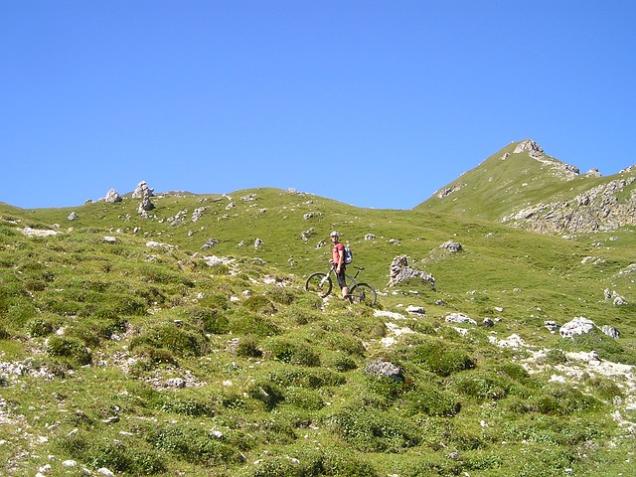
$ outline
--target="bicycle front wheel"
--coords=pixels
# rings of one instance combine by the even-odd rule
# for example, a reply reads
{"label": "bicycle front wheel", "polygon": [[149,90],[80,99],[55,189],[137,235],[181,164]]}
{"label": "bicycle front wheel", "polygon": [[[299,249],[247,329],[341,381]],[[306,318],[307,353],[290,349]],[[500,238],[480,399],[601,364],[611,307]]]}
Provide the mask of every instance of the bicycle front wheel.
{"label": "bicycle front wheel", "polygon": [[360,303],[372,306],[376,304],[377,296],[376,291],[369,285],[365,283],[358,283],[351,288],[350,293],[350,297],[353,303]]}
{"label": "bicycle front wheel", "polygon": [[314,293],[318,294],[322,298],[324,298],[330,294],[332,289],[333,285],[331,278],[325,273],[317,272],[310,275],[307,279],[305,285],[305,290]]}

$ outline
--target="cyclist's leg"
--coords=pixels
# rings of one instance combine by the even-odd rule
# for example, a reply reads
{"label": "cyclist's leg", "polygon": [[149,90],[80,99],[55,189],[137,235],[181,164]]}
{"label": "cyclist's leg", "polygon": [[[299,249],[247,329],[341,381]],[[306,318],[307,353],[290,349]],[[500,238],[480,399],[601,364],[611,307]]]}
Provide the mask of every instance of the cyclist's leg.
{"label": "cyclist's leg", "polygon": [[342,266],[341,269],[340,273],[336,273],[337,279],[338,279],[338,283],[341,289],[343,299],[345,299],[349,298],[349,289],[346,283],[345,268],[346,267]]}

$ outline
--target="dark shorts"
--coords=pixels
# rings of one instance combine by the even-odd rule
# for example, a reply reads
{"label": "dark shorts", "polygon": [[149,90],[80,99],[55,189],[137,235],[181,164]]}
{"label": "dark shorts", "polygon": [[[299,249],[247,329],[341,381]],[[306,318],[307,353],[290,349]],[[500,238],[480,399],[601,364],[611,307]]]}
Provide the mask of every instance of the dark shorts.
{"label": "dark shorts", "polygon": [[338,284],[341,289],[347,286],[346,284],[346,280],[345,275],[346,267],[342,266],[341,269],[340,273],[336,273]]}

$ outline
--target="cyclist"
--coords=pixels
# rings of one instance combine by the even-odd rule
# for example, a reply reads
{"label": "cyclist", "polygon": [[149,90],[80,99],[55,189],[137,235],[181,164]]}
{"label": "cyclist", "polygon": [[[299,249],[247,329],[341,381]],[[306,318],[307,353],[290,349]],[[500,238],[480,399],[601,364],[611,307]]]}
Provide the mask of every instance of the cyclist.
{"label": "cyclist", "polygon": [[349,294],[349,289],[346,284],[345,271],[346,267],[345,263],[344,254],[345,247],[339,240],[339,233],[336,231],[331,231],[330,236],[333,245],[332,254],[332,258],[330,262],[335,271],[339,285],[341,289],[343,299],[350,299]]}

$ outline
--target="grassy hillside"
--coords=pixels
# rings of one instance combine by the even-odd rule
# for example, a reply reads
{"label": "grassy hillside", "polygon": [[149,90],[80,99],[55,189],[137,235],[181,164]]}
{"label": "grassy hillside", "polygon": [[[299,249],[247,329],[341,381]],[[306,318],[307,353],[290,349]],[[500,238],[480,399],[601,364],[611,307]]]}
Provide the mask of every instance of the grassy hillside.
{"label": "grassy hillside", "polygon": [[[607,234],[582,235],[572,240],[515,230],[487,221],[487,213],[471,219],[423,207],[415,211],[363,210],[320,197],[271,189],[254,189],[223,196],[170,195],[156,199],[153,219],[139,219],[132,198],[117,204],[93,203],[70,209],[21,210],[0,204],[0,460],[7,475],[95,475],[102,466],[119,475],[311,476],[546,475],[629,475],[633,463],[634,387],[632,365],[636,364],[635,271],[630,272],[636,243],[633,228]],[[340,230],[355,252],[355,264],[366,267],[361,277],[382,291],[377,309],[333,299],[324,301],[303,291],[304,276],[326,267],[330,247],[315,248],[334,229]],[[579,315],[621,330],[617,341],[598,331],[568,340],[543,328],[547,319],[563,324]],[[396,255],[409,255],[411,265],[434,274],[438,287],[412,282],[396,288],[386,288],[389,264]],[[379,359],[402,368],[397,379],[374,377],[365,368]],[[444,317],[453,312],[465,313],[480,325],[447,323]],[[602,297],[605,287],[618,292],[630,304],[617,307]],[[465,251],[453,255],[438,246],[449,238],[461,242]],[[26,237],[21,231],[26,227],[59,232],[50,237]],[[427,313],[418,317],[404,311],[408,305],[423,306]],[[516,333],[525,344],[507,348],[505,339]],[[205,256],[225,257],[225,264],[207,265]],[[602,367],[580,353],[597,351]],[[191,215],[199,207],[205,208],[195,223]],[[484,317],[493,319],[493,328],[481,326]],[[618,372],[604,377],[605,366]],[[314,228],[306,242],[300,234]],[[211,239],[216,243],[208,249],[200,248]]]}
{"label": "grassy hillside", "polygon": [[[532,157],[529,152],[513,152],[520,143],[516,142],[505,147],[474,168],[443,188],[439,192],[454,186],[461,186],[458,190],[442,198],[435,195],[417,207],[418,210],[439,213],[450,213],[472,217],[477,217],[496,221],[508,214],[533,204],[570,200],[580,193],[618,178],[631,177],[636,174],[636,170],[626,174],[619,174],[603,177],[585,174],[573,175],[563,171],[564,164],[546,154],[539,160]],[[633,185],[621,193],[625,198],[635,189]]]}

